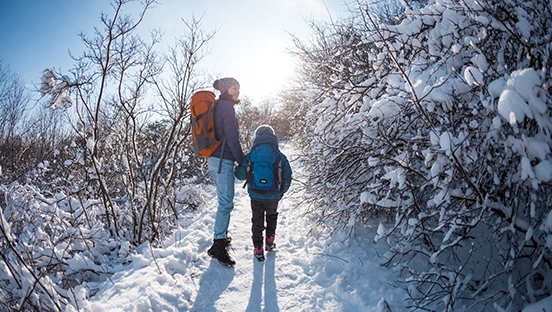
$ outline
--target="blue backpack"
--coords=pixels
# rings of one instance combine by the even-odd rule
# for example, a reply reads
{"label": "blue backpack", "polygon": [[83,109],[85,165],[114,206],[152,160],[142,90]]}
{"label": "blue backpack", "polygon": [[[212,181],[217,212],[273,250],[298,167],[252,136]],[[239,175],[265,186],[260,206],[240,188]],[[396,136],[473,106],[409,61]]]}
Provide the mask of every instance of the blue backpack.
{"label": "blue backpack", "polygon": [[254,146],[250,153],[250,162],[247,171],[247,184],[249,184],[249,190],[262,194],[269,194],[278,193],[280,190],[282,182],[281,173],[282,175],[282,157],[278,147],[268,144],[260,144]]}

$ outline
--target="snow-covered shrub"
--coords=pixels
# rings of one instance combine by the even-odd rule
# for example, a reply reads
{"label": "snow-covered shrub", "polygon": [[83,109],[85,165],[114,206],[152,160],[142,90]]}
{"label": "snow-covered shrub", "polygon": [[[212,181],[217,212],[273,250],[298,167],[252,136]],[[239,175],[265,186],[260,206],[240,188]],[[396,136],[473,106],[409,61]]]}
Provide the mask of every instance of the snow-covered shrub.
{"label": "snow-covered shrub", "polygon": [[[27,130],[25,124],[28,117],[31,103],[29,90],[25,86],[24,82],[20,76],[14,72],[0,59],[0,168],[0,181],[9,181],[14,179],[14,177],[22,175],[28,167],[26,163],[31,162],[27,153],[28,147],[26,144],[24,135]],[[23,159],[21,163],[18,162]]]}
{"label": "snow-covered shrub", "polygon": [[[0,310],[62,311],[79,309],[78,303],[83,297],[93,293],[94,289],[88,282],[109,278],[111,264],[127,261],[135,246],[145,241],[159,242],[177,226],[176,219],[191,209],[195,209],[204,203],[202,191],[197,184],[207,180],[208,174],[201,166],[206,161],[192,155],[189,120],[189,99],[194,90],[206,85],[197,79],[196,66],[204,55],[203,49],[213,35],[202,31],[200,21],[184,22],[184,31],[167,55],[161,55],[156,48],[162,37],[154,30],[149,42],[138,36],[137,30],[145,14],[156,1],[152,0],[139,1],[113,0],[114,15],[100,14],[101,28],[95,28],[92,35],[80,34],[85,50],[80,56],[72,56],[76,64],[66,75],[47,68],[43,73],[41,90],[48,112],[53,109],[66,113],[69,122],[59,126],[70,134],[45,143],[47,149],[40,150],[41,144],[33,145],[25,151],[36,154],[37,163],[28,165],[17,181],[22,183],[7,183],[13,180],[0,178],[0,210],[1,214],[0,251]],[[137,21],[122,12],[138,3],[142,10],[130,9],[138,14]],[[33,142],[49,138],[37,135]],[[12,177],[14,171],[8,168]]]}
{"label": "snow-covered shrub", "polygon": [[303,152],[311,168],[308,179],[313,210],[323,220],[331,221],[343,227],[372,222],[380,215],[395,221],[379,227],[377,239],[386,239],[392,247],[386,264],[403,267],[413,307],[432,310],[475,309],[485,310],[492,306],[505,310],[515,311],[552,293],[550,234],[546,221],[552,205],[552,158],[550,74],[552,11],[550,1],[431,1],[423,8],[406,10],[404,21],[394,25],[387,25],[377,20],[368,7],[361,7],[350,22],[317,28],[316,40],[308,44],[298,43],[296,52],[307,69],[302,76],[307,86],[305,127],[300,136]]}
{"label": "snow-covered shrub", "polygon": [[[187,205],[175,205],[175,194],[183,182],[204,180],[207,175],[201,169],[202,161],[192,155],[189,120],[189,99],[193,91],[202,86],[195,74],[197,63],[203,58],[203,50],[212,35],[201,30],[199,21],[185,22],[183,36],[179,38],[166,56],[159,53],[157,47],[161,40],[160,32],[153,32],[149,42],[141,38],[136,32],[144,15],[156,1],[130,1],[114,0],[112,6],[115,11],[113,17],[102,15],[102,28],[96,30],[91,36],[80,34],[86,50],[83,54],[74,58],[76,62],[70,77],[49,69],[44,71],[41,92],[48,98],[50,108],[70,110],[70,122],[74,130],[69,154],[74,155],[58,162],[70,167],[73,173],[63,177],[64,186],[72,192],[83,192],[90,198],[101,199],[103,211],[99,216],[114,238],[123,238],[138,244],[146,240],[155,241],[167,235],[181,212],[176,206],[194,206],[194,201]],[[136,21],[123,13],[134,2],[140,2],[142,9]],[[60,147],[60,154],[66,150]]]}
{"label": "snow-covered shrub", "polygon": [[239,123],[240,143],[244,151],[249,151],[253,143],[254,135],[255,131],[259,126],[267,124],[272,126],[279,141],[289,140],[290,136],[289,122],[287,112],[274,104],[278,103],[278,99],[265,99],[260,104],[254,105],[252,101],[249,98],[245,97],[237,107],[236,105],[236,113]]}
{"label": "snow-covered shrub", "polygon": [[117,245],[98,218],[101,213],[100,201],[89,200],[85,201],[77,197],[59,193],[46,197],[37,189],[28,185],[14,183],[8,186],[2,185],[0,191],[3,198],[3,208],[0,217],[0,253],[2,259],[0,269],[0,309],[10,310],[59,311],[74,302],[73,287],[84,282],[97,282],[105,279],[109,269],[103,264],[108,259],[114,259],[117,255]]}

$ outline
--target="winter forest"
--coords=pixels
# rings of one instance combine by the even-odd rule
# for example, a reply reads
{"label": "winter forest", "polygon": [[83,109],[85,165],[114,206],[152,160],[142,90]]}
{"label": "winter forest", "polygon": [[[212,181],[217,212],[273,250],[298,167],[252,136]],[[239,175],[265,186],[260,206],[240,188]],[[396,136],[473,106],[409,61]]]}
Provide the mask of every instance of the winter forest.
{"label": "winter forest", "polygon": [[[250,146],[250,133],[261,124],[273,124],[279,137],[299,151],[291,160],[307,169],[293,183],[301,190],[301,203],[319,227],[384,246],[386,251],[378,260],[382,266],[399,271],[401,279],[393,283],[407,292],[407,307],[412,311],[520,311],[539,302],[552,304],[552,100],[552,0],[359,0],[349,2],[350,16],[328,23],[311,21],[312,35],[308,38],[290,37],[289,51],[296,58],[296,79],[273,100],[256,103],[245,97],[237,109],[244,150]],[[156,0],[113,0],[111,13],[99,14],[99,27],[80,34],[86,52],[72,56],[75,66],[65,73],[45,68],[39,88],[30,91],[6,63],[0,63],[0,311],[81,311],[75,290],[82,284],[110,278],[111,268],[129,261],[129,256],[143,246],[157,246],[172,234],[179,219],[205,205],[203,186],[211,183],[205,160],[195,156],[191,148],[189,102],[193,92],[210,87],[214,78],[200,70],[208,42],[217,34],[204,29],[199,18],[182,22],[182,36],[167,50],[162,50],[162,31],[152,31],[150,37],[140,37],[136,30]],[[32,91],[42,94],[38,109],[29,110]],[[377,229],[376,237],[359,237],[367,226]],[[126,7],[141,5],[139,15],[127,15]]]}

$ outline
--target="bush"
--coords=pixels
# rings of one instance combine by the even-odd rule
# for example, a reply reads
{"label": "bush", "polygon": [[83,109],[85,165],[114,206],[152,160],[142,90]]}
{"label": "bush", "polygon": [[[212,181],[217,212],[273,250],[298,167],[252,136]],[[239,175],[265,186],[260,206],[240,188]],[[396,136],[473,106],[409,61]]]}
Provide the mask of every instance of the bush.
{"label": "bush", "polygon": [[551,80],[549,65],[552,49],[549,43],[552,9],[547,1],[511,2],[489,1],[431,1],[424,7],[405,10],[405,19],[388,25],[376,19],[369,7],[362,7],[350,20],[328,26],[315,26],[315,38],[310,45],[296,41],[296,54],[302,59],[307,112],[301,123],[305,125],[298,138],[310,167],[308,178],[312,210],[322,220],[347,228],[359,223],[374,226],[374,220],[381,220],[377,240],[385,240],[391,247],[385,265],[398,265],[406,275],[407,288],[413,308],[448,311],[461,307],[484,310],[491,304],[500,309],[519,310],[526,304],[551,295],[552,285],[548,273],[552,264],[547,240],[550,234],[550,207],[552,172],[550,148],[552,144],[550,110],[552,99],[548,90]]}

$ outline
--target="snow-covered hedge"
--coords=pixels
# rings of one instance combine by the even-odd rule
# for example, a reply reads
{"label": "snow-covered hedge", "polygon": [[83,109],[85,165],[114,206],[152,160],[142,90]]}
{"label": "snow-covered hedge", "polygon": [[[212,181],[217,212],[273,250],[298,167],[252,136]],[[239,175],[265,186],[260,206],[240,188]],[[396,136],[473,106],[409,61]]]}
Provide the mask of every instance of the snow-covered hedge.
{"label": "snow-covered hedge", "polygon": [[[94,294],[100,284],[116,271],[118,266],[132,261],[135,248],[128,238],[114,238],[108,227],[102,222],[103,209],[101,200],[84,199],[74,194],[70,195],[62,192],[51,194],[32,186],[15,183],[8,186],[0,185],[2,208],[0,215],[0,310],[51,311],[78,310],[78,302]],[[184,186],[175,193],[176,202],[181,205],[189,205],[194,202],[198,207],[203,203],[201,192],[194,187]]]}
{"label": "snow-covered hedge", "polygon": [[396,266],[404,270],[413,307],[432,310],[483,309],[494,307],[498,310],[515,311],[552,293],[551,257],[552,157],[550,74],[551,53],[552,5],[549,1],[466,1],[434,0],[421,9],[405,10],[405,20],[396,25],[384,25],[368,7],[361,7],[350,22],[318,29],[316,40],[309,44],[297,44],[297,51],[307,69],[302,77],[309,86],[306,96],[307,115],[300,138],[305,156],[311,167],[309,179],[314,213],[340,226],[349,227],[359,223],[373,224],[378,217],[383,217],[376,240],[385,240],[392,246],[385,264]]}
{"label": "snow-covered hedge", "polygon": [[[41,91],[49,109],[67,110],[67,139],[57,144],[38,166],[26,174],[25,185],[3,182],[0,186],[1,231],[0,240],[0,310],[31,310],[42,311],[78,308],[76,299],[90,294],[92,282],[109,277],[109,266],[125,260],[134,247],[146,242],[155,244],[171,233],[177,224],[176,220],[189,209],[196,209],[204,202],[199,184],[209,175],[200,168],[205,161],[193,156],[189,124],[189,99],[193,91],[201,87],[194,68],[202,58],[202,50],[213,35],[201,31],[200,21],[184,22],[182,36],[167,55],[161,55],[157,47],[161,40],[159,33],[153,32],[149,41],[143,40],[136,31],[144,15],[154,4],[154,0],[140,1],[114,0],[111,4],[115,14],[101,14],[101,27],[94,29],[92,35],[80,34],[85,48],[81,56],[73,56],[76,65],[66,74],[47,69],[43,72]],[[127,9],[138,14],[135,19],[124,13]],[[139,4],[141,9],[137,11],[133,4]]]}
{"label": "snow-covered hedge", "polygon": [[[100,217],[114,238],[128,238],[134,245],[160,240],[169,233],[182,209],[197,207],[197,202],[178,202],[177,191],[181,188],[209,178],[205,170],[206,160],[194,156],[191,141],[189,100],[193,92],[204,85],[197,74],[197,65],[204,56],[204,48],[213,35],[201,30],[201,20],[184,21],[181,35],[164,55],[161,51],[161,33],[153,31],[147,41],[140,37],[138,30],[144,16],[156,2],[152,0],[142,1],[113,0],[112,5],[115,14],[100,17],[101,26],[90,35],[80,34],[85,48],[82,54],[74,57],[76,65],[67,73],[59,73],[51,69],[44,70],[40,90],[50,109],[66,109],[71,131],[67,144],[58,147],[59,156],[56,160],[53,179],[46,179],[46,183],[61,181],[59,188],[67,192],[84,193],[85,198],[100,199],[102,212]],[[136,16],[128,15],[127,11],[134,12]]]}
{"label": "snow-covered hedge", "polygon": [[60,310],[69,304],[76,302],[73,287],[85,281],[94,282],[105,278],[107,270],[102,264],[107,259],[117,257],[119,246],[111,237],[98,217],[100,202],[94,200],[80,201],[78,198],[61,193],[45,198],[37,188],[14,183],[9,186],[2,185],[0,191],[5,205],[0,216],[1,226],[0,251],[3,262],[0,271],[0,294],[3,310]]}

